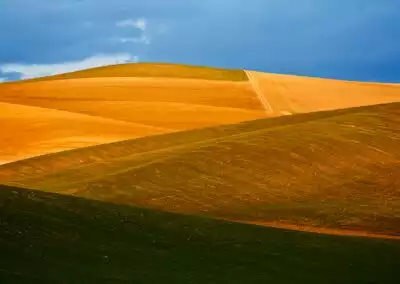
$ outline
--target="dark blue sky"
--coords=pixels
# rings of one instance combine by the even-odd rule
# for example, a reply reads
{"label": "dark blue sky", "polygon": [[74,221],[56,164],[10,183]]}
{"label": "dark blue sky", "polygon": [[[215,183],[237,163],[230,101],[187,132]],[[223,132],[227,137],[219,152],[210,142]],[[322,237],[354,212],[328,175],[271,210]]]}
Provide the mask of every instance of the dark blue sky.
{"label": "dark blue sky", "polygon": [[269,72],[369,81],[400,82],[400,0],[394,0],[144,0],[0,0],[0,77],[6,80],[38,76],[107,64],[131,61],[156,61],[259,70]]}

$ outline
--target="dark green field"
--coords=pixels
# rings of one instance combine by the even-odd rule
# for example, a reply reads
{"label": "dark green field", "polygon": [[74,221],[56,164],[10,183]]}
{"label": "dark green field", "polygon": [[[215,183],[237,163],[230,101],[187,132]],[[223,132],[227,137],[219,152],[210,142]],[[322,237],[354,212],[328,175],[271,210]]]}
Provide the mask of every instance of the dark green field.
{"label": "dark green field", "polygon": [[23,189],[0,186],[0,283],[203,283],[319,283],[352,283],[399,283],[400,275],[398,271],[400,254],[400,242],[365,238],[330,236],[274,229],[217,221],[199,217],[187,216],[142,209]]}

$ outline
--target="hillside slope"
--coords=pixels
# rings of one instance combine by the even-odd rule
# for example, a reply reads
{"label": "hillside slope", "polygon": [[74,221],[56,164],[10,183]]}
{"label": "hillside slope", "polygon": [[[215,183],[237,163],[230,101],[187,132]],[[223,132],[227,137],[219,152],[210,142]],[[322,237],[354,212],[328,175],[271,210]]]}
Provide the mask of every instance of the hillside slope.
{"label": "hillside slope", "polygon": [[[37,134],[33,136],[33,142],[29,138],[32,125],[51,124],[45,121],[52,110],[59,110],[63,113],[82,114],[82,131],[94,132],[86,127],[85,117],[89,116],[117,122],[124,125],[130,123],[147,130],[127,137],[122,129],[120,138],[107,139],[110,125],[103,123],[103,134],[97,126],[95,137],[106,137],[103,141],[108,142],[166,132],[171,132],[234,123],[266,117],[258,98],[255,96],[244,72],[240,71],[180,65],[158,64],[125,64],[91,69],[56,76],[18,82],[12,82],[0,85],[0,102],[3,106],[7,104],[26,106],[35,107],[35,115],[30,111],[22,115],[23,119],[10,119],[10,112],[0,116],[7,128],[16,127],[15,138],[9,138],[12,132],[0,134],[0,141],[6,143],[11,139],[18,140],[12,151],[4,151],[0,156],[4,163],[27,157],[55,152],[64,149],[99,144],[85,141],[95,138],[71,139],[61,133],[64,131],[52,131],[45,127],[37,131],[43,138],[42,144],[47,143],[46,147],[38,146],[34,152]],[[19,136],[19,132],[27,133],[23,140]],[[79,129],[79,123],[75,120],[74,127]],[[60,128],[67,128],[66,123]]]}
{"label": "hillside slope", "polygon": [[248,83],[238,82],[202,80],[185,80],[172,78],[168,79],[146,78],[91,78],[87,79],[76,79],[10,84],[0,86],[0,101],[56,109],[131,122],[179,130],[212,126],[227,123],[233,123],[266,117],[258,100]]}
{"label": "hillside slope", "polygon": [[341,283],[345,284],[378,283],[387,284],[396,283],[400,280],[396,263],[400,255],[400,242],[396,241],[328,236],[243,225],[190,216],[172,214],[111,204],[23,189],[0,186],[0,283],[30,283],[178,283],[274,283],[278,284],[295,283]]}
{"label": "hillside slope", "polygon": [[400,84],[389,84],[362,82],[346,81],[318,78],[287,75],[273,74],[251,71],[246,71],[253,85],[263,96],[270,107],[272,114],[279,115],[284,115],[296,113],[304,113],[316,111],[332,110],[337,109],[369,105],[388,103],[395,102],[400,102]]}
{"label": "hillside slope", "polygon": [[274,225],[285,224],[394,235],[400,236],[400,185],[398,177],[400,173],[400,103],[266,119],[229,126],[152,137],[40,157],[0,167],[0,181],[55,192],[188,214],[201,214],[217,218]]}
{"label": "hillside slope", "polygon": [[[400,101],[400,85],[362,83],[269,74],[250,71],[221,69],[193,66],[148,63],[118,65],[102,67],[42,78],[17,82],[12,82],[0,85],[0,102],[57,110],[132,123],[151,129],[162,129],[162,132],[174,132],[227,124],[231,124],[268,117],[287,115],[300,112],[312,112],[322,110],[343,108]],[[48,147],[34,153],[31,149],[32,142],[28,140],[18,140],[16,151],[21,153],[10,159],[6,158],[3,162],[17,160],[24,156],[24,152],[32,152],[28,156],[38,155],[56,152],[62,149],[69,149],[74,146],[61,134],[58,138],[53,130],[52,138],[58,141],[54,148]],[[26,118],[18,123],[21,129],[30,129],[30,124],[36,124],[35,120],[30,121]],[[129,137],[140,137],[161,133],[157,131],[145,131],[141,134]],[[76,142],[76,145],[93,145],[84,140]],[[107,136],[108,126],[104,125],[104,135]],[[9,139],[0,134],[0,141]],[[40,120],[41,111],[34,115]],[[65,145],[61,142],[65,138]],[[45,131],[39,130],[44,135]],[[108,141],[118,140],[114,138]]]}
{"label": "hillside slope", "polygon": [[56,110],[0,102],[0,123],[2,130],[0,133],[0,164],[6,163],[48,153],[57,152],[70,149],[78,148],[134,138],[144,136],[157,134],[170,131],[166,129],[96,117]]}
{"label": "hillside slope", "polygon": [[178,64],[158,63],[129,63],[123,64],[105,66],[63,74],[45,77],[27,80],[25,82],[66,79],[89,78],[120,77],[147,77],[174,78],[195,79],[233,81],[247,81],[248,79],[243,70],[233,70],[218,68],[214,68],[202,66],[194,66]]}

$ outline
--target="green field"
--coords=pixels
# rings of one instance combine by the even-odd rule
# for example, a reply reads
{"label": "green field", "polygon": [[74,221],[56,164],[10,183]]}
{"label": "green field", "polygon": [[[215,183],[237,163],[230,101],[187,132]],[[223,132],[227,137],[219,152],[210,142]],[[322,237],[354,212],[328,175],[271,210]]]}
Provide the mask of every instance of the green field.
{"label": "green field", "polygon": [[179,213],[200,215],[244,222],[277,222],[281,224],[299,224],[320,228],[348,230],[400,236],[399,168],[400,152],[400,103],[382,105],[261,120],[233,125],[158,136],[70,151],[17,162],[0,167],[0,182],[48,191]]}
{"label": "green field", "polygon": [[248,79],[244,71],[242,70],[234,70],[196,66],[183,65],[177,64],[155,63],[129,63],[127,64],[123,64],[106,66],[57,75],[40,78],[26,80],[21,82],[47,81],[50,80],[87,78],[115,77],[155,77],[195,79],[234,81],[247,81]]}
{"label": "green field", "polygon": [[398,262],[400,255],[400,242],[365,238],[330,236],[237,224],[192,216],[179,215],[82,199],[37,191],[0,186],[0,283],[186,283],[324,283],[399,283]]}

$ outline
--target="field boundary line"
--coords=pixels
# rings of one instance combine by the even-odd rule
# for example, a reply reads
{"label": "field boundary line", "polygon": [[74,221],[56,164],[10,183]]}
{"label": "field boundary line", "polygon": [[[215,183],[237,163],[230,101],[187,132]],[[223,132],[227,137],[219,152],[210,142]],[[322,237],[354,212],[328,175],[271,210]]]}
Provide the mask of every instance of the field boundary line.
{"label": "field boundary line", "polygon": [[272,113],[274,112],[270,104],[266,98],[265,97],[259,86],[257,81],[253,76],[251,73],[251,71],[245,70],[243,70],[246,74],[252,87],[254,91],[258,97],[260,102],[267,113]]}

